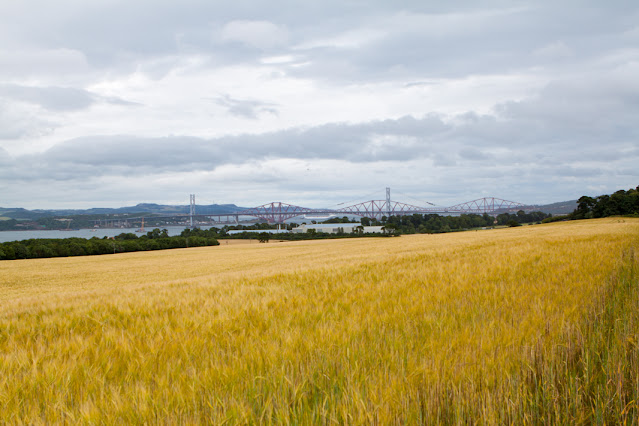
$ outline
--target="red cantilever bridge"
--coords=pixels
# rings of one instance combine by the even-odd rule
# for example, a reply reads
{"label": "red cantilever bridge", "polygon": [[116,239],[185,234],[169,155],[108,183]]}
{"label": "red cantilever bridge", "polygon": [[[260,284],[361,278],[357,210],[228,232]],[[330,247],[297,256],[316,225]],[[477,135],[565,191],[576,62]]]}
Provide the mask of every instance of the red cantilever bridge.
{"label": "red cantilever bridge", "polygon": [[[195,214],[194,195],[191,200],[191,213],[187,215],[167,216],[162,217],[153,215],[146,218],[152,220],[172,218],[190,219],[191,226],[194,226],[194,220],[208,222],[212,224],[237,224],[251,217],[271,223],[282,223],[287,220],[300,216],[306,219],[316,219],[321,220],[336,216],[356,216],[372,218],[379,220],[384,216],[400,216],[416,214],[441,214],[448,215],[471,214],[485,214],[495,215],[505,212],[515,212],[525,207],[524,204],[492,197],[481,198],[447,207],[423,207],[390,200],[390,188],[386,189],[386,200],[372,200],[337,209],[306,208],[281,202],[273,202],[256,207],[230,213],[216,214]],[[144,228],[144,217],[124,219],[126,225],[141,221],[141,227]],[[97,220],[96,224],[101,226],[102,220]],[[307,215],[316,215],[322,217],[311,217]],[[105,219],[105,223],[108,227],[109,221]],[[112,226],[116,219],[111,219]]]}
{"label": "red cantilever bridge", "polygon": [[353,215],[372,218],[380,220],[384,216],[396,216],[418,214],[482,214],[486,213],[492,215],[504,212],[518,211],[524,204],[492,197],[481,198],[449,207],[422,207],[403,203],[390,200],[389,191],[386,200],[373,200],[337,209],[319,209],[302,207],[280,202],[273,202],[231,214],[221,215],[201,215],[209,218],[220,217],[230,217],[251,216],[264,220],[270,223],[281,223],[293,217],[311,215],[336,216]]}

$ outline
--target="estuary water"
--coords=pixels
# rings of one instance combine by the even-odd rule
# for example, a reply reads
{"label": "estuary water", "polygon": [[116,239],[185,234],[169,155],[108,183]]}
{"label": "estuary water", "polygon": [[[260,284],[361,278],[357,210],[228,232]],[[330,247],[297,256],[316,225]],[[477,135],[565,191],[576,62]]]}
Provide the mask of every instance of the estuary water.
{"label": "estuary water", "polygon": [[[145,235],[146,233],[136,233],[137,228],[102,228],[98,229],[84,229],[63,231],[59,230],[35,230],[13,231],[0,231],[0,243],[5,242],[26,240],[29,239],[53,239],[72,238],[72,237],[89,239],[93,237],[103,238],[104,237],[113,237],[123,233],[135,233],[139,236]],[[166,226],[159,229],[167,229],[169,236],[179,235],[186,228],[183,226]],[[154,228],[146,228],[147,232]]]}

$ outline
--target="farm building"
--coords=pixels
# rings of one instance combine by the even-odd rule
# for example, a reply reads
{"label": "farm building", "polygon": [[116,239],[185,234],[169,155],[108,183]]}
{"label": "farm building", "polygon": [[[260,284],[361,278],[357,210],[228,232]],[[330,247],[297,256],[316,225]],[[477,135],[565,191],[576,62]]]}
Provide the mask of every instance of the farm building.
{"label": "farm building", "polygon": [[260,230],[229,230],[227,233],[230,235],[246,233],[253,233],[260,234],[258,233],[280,234],[284,234],[289,233],[289,231],[285,229],[262,229]]}

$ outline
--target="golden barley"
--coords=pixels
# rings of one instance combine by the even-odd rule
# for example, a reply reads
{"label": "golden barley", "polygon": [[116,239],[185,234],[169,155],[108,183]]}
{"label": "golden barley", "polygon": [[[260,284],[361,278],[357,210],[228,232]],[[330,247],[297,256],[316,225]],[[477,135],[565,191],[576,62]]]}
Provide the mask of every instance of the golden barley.
{"label": "golden barley", "polygon": [[0,262],[0,422],[37,423],[67,422],[126,423],[313,423],[524,422],[620,421],[637,417],[637,381],[639,220],[615,218],[463,233],[386,238],[238,245],[85,257],[8,261]]}

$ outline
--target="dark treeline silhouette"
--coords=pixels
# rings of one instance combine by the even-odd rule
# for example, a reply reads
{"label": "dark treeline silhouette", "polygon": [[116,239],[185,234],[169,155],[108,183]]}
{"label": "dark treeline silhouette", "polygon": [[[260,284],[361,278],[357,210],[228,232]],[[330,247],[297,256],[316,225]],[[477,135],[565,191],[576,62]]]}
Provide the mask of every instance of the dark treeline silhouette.
{"label": "dark treeline silhouette", "polygon": [[[287,233],[269,234],[269,239],[291,241],[327,239],[353,238],[368,237],[386,237],[395,235],[389,230],[389,232],[384,234],[376,233],[358,233],[342,232],[334,233],[318,232],[314,230],[310,232],[294,233]],[[230,239],[254,239],[259,240],[263,233],[247,231],[247,232],[238,233],[228,237]]]}
{"label": "dark treeline silhouette", "polygon": [[435,214],[417,214],[402,216],[391,216],[390,218],[382,217],[381,221],[374,220],[363,218],[361,223],[365,226],[374,225],[381,225],[394,232],[403,234],[426,233],[441,233],[466,230],[476,228],[481,228],[492,227],[496,225],[507,225],[529,223],[537,223],[551,216],[552,215],[541,212],[533,212],[527,213],[521,210],[516,213],[505,213],[499,214],[496,218],[485,213],[483,215],[473,214],[463,214],[459,216],[442,216]]}
{"label": "dark treeline silhouette", "polygon": [[55,239],[32,239],[20,241],[8,242],[0,244],[0,260],[26,259],[94,255],[130,252],[219,245],[216,237],[211,234],[201,235],[183,235],[169,237],[167,229],[161,230],[157,228],[140,237],[132,233],[123,233],[111,239],[105,237],[101,239],[94,237],[90,239],[77,238]]}
{"label": "dark treeline silhouette", "polygon": [[610,195],[601,195],[596,197],[582,196],[578,201],[578,207],[567,217],[570,219],[584,219],[623,215],[639,215],[639,185],[636,189],[620,190]]}

